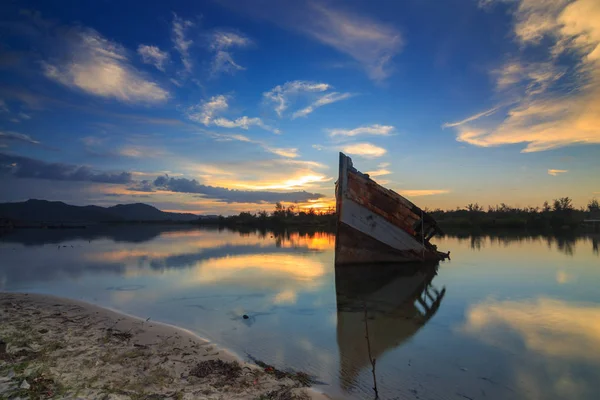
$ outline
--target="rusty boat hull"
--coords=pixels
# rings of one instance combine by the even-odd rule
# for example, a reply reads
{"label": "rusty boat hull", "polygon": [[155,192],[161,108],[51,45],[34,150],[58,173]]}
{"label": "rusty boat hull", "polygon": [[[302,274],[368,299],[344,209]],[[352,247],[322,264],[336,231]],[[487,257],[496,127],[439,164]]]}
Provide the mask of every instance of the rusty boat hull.
{"label": "rusty boat hull", "polygon": [[397,193],[378,184],[367,175],[354,168],[351,158],[340,152],[339,176],[336,186],[337,229],[335,255],[335,264],[393,263],[416,262],[435,262],[448,258],[449,254],[439,252],[435,246],[430,243],[430,239],[441,231],[434,219],[418,207]]}

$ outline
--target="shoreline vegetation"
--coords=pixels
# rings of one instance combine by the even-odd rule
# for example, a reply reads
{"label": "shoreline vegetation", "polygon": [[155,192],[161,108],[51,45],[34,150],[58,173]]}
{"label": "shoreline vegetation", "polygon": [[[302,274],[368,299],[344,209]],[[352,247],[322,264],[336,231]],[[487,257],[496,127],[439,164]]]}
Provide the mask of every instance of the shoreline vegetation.
{"label": "shoreline vegetation", "polygon": [[[528,229],[536,231],[565,230],[573,230],[583,226],[585,220],[600,219],[600,203],[595,199],[590,200],[586,208],[576,209],[573,205],[572,199],[567,196],[554,200],[550,203],[546,202],[540,207],[528,207],[522,208],[510,206],[504,203],[485,209],[477,203],[469,204],[463,208],[459,207],[455,210],[425,209],[438,223],[441,228],[451,231],[458,229]],[[334,229],[337,221],[335,209],[331,208],[325,211],[317,211],[313,209],[297,211],[296,207],[292,206],[286,207],[280,203],[276,203],[273,213],[269,213],[264,210],[257,213],[245,212],[228,217],[220,216],[210,219],[201,218],[191,223],[202,225],[217,225],[229,227],[238,227],[243,226],[263,228],[292,227],[330,227]]]}
{"label": "shoreline vegetation", "polygon": [[0,398],[60,399],[78,398],[112,400],[165,399],[178,400],[202,398],[207,399],[255,399],[260,400],[327,399],[325,395],[307,388],[315,381],[312,377],[300,372],[278,370],[272,366],[256,360],[255,364],[245,363],[229,353],[185,330],[172,326],[130,316],[83,302],[46,295],[0,292]]}
{"label": "shoreline vegetation", "polygon": [[[562,197],[549,202],[544,202],[541,207],[514,207],[503,203],[485,208],[477,203],[473,203],[452,210],[432,209],[423,209],[435,219],[442,230],[449,232],[460,230],[486,231],[520,229],[534,232],[567,231],[586,229],[586,219],[600,221],[600,205],[597,199],[590,200],[586,207],[575,208],[570,197]],[[137,219],[116,221],[111,220],[88,223],[81,221],[46,222],[32,221],[25,221],[0,215],[0,233],[17,228],[81,229],[94,225],[170,225],[215,226],[239,229],[256,228],[254,229],[314,228],[335,232],[337,222],[336,210],[332,208],[317,210],[313,208],[301,209],[294,205],[287,206],[277,202],[273,211],[241,212],[236,215],[225,216],[221,215],[200,216],[192,220],[171,220],[167,219],[151,220]],[[600,223],[596,222],[587,226],[597,230]]]}

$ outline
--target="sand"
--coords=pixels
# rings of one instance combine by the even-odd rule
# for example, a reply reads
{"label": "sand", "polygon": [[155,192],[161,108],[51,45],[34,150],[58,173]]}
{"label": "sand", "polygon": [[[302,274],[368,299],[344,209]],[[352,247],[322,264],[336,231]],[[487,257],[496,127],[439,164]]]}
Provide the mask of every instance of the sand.
{"label": "sand", "polygon": [[83,302],[46,295],[14,293],[0,293],[0,398],[17,399],[169,399],[323,399],[328,397],[305,387],[310,384],[305,374],[283,373],[265,365],[259,366],[243,362],[231,354],[186,330],[149,320],[143,320]]}

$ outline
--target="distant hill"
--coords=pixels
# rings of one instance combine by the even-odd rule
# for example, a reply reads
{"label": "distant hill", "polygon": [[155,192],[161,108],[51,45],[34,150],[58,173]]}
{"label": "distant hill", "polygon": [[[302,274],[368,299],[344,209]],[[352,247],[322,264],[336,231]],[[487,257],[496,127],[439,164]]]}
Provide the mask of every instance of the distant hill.
{"label": "distant hill", "polygon": [[19,222],[38,223],[42,222],[49,223],[117,222],[134,221],[192,221],[198,219],[197,215],[186,213],[176,213],[164,212],[152,206],[143,203],[127,204],[120,204],[112,207],[88,206],[76,206],[57,201],[51,201],[30,199],[24,202],[6,203],[0,203],[0,218],[7,218]]}

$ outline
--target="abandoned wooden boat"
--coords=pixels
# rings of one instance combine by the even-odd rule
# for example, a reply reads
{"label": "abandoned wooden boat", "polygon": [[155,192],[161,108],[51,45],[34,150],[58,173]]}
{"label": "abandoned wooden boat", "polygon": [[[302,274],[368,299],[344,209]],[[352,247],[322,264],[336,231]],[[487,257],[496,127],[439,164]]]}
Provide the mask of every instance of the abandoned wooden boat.
{"label": "abandoned wooden boat", "polygon": [[335,264],[394,262],[434,262],[449,258],[449,253],[442,253],[429,241],[433,236],[442,232],[433,218],[418,207],[397,193],[378,184],[367,175],[354,168],[351,158],[340,152],[339,169],[339,176],[336,186],[337,231],[335,253]]}

